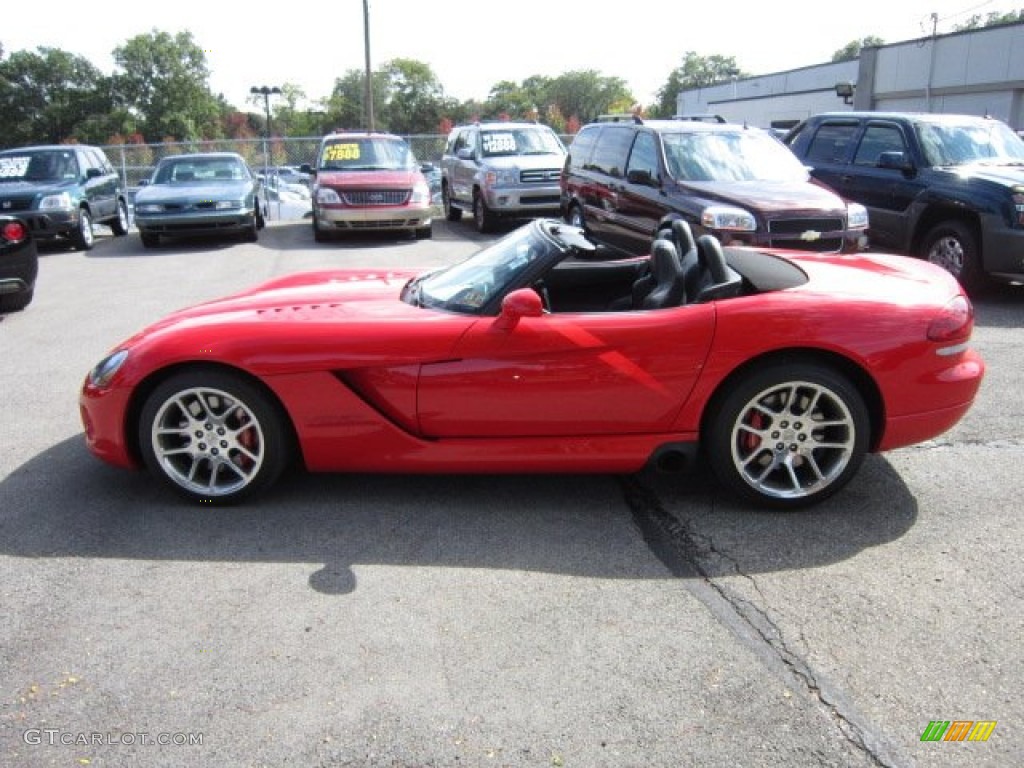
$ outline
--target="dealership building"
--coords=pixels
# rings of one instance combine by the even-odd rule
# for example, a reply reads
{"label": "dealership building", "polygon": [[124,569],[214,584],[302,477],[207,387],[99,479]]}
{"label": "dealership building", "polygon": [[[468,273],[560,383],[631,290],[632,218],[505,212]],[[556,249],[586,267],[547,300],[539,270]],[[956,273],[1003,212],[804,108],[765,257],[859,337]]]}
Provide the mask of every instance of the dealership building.
{"label": "dealership building", "polygon": [[732,122],[742,122],[763,127],[786,128],[815,113],[850,110],[901,111],[986,115],[1002,120],[1018,131],[1024,129],[1024,22],[924,38],[862,49],[858,59],[814,66],[748,78],[680,92],[677,97],[677,115],[717,114]]}

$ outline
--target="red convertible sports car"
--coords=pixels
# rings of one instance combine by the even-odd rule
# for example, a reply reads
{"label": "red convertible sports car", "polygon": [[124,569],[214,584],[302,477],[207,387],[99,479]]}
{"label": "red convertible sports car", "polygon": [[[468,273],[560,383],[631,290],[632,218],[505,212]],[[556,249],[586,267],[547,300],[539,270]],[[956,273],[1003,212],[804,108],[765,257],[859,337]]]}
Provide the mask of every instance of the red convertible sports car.
{"label": "red convertible sports car", "polygon": [[889,450],[935,437],[955,425],[970,407],[983,377],[984,363],[969,346],[974,311],[956,281],[942,269],[912,258],[870,254],[840,255],[723,248],[709,235],[695,242],[684,222],[653,243],[650,258],[602,259],[582,230],[554,220],[538,220],[519,228],[457,265],[425,274],[381,270],[325,271],[279,278],[245,292],[174,313],[113,349],[88,375],[79,399],[88,447],[115,465],[146,468],[192,499],[224,503],[264,490],[294,461],[311,471],[432,473],[635,472],[651,462],[664,469],[684,469],[701,453],[724,486],[756,504],[784,509],[819,501],[841,488],[857,470],[866,452]]}

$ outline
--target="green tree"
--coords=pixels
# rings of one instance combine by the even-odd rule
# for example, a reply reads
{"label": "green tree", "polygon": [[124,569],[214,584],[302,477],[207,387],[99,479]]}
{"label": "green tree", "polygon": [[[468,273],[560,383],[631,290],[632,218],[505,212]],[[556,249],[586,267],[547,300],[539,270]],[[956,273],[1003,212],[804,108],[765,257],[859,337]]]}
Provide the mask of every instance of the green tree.
{"label": "green tree", "polygon": [[727,57],[719,55],[703,56],[689,50],[684,57],[683,64],[671,72],[664,86],[658,91],[656,104],[651,106],[650,115],[656,117],[670,117],[676,113],[677,97],[679,92],[713,85],[748,76],[737,64],[734,57]]}
{"label": "green tree", "polygon": [[954,31],[964,31],[1002,25],[1024,22],[1024,8],[1020,10],[1002,13],[1000,12],[990,12],[984,18],[980,15],[973,15],[965,22],[954,26]]}
{"label": "green tree", "polygon": [[443,114],[444,94],[442,86],[429,65],[412,59],[398,58],[385,63],[380,70],[384,80],[385,103],[375,104],[381,125],[398,134],[414,134],[435,132]]}
{"label": "green tree", "polygon": [[205,53],[194,41],[190,32],[186,31],[172,35],[166,32],[154,30],[148,34],[138,35],[114,50],[114,60],[120,70],[113,75],[114,88],[122,101],[138,116],[142,132],[149,141],[159,141],[169,137],[180,140],[194,140],[219,137],[221,129],[222,104],[211,92],[208,85],[209,75]]}
{"label": "green tree", "polygon": [[[568,120],[574,117],[584,123],[593,121],[601,114],[613,111],[629,110],[636,100],[622,78],[604,76],[593,70],[566,72],[550,81],[543,98],[537,106],[542,115],[559,114]],[[557,107],[557,113],[552,111],[552,107]]]}
{"label": "green tree", "polygon": [[[323,113],[323,122],[328,126],[328,130],[345,130],[366,128],[366,118],[364,105],[365,97],[365,71],[360,69],[350,69],[341,78],[337,78],[331,95],[320,103]],[[374,72],[371,79],[375,112],[375,125],[379,130],[382,126],[376,115],[378,106],[386,102],[385,94],[386,80],[380,71]]]}
{"label": "green tree", "polygon": [[60,143],[74,140],[95,141],[114,132],[113,109],[109,79],[85,58],[54,48],[41,47],[34,51],[17,51],[0,63],[0,133],[6,146],[36,143]]}
{"label": "green tree", "polygon": [[842,48],[834,52],[831,59],[832,63],[855,60],[859,57],[862,48],[875,47],[884,45],[884,41],[880,38],[876,36],[867,36],[861,39],[851,41]]}

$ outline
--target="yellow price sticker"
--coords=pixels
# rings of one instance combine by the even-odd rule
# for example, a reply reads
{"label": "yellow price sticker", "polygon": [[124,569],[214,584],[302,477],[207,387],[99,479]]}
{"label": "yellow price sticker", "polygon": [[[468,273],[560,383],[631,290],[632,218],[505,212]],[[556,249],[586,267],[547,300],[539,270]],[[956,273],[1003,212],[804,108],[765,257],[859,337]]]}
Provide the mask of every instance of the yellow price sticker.
{"label": "yellow price sticker", "polygon": [[325,148],[323,158],[324,162],[343,160],[358,160],[360,157],[360,146],[356,143],[342,143],[329,145]]}

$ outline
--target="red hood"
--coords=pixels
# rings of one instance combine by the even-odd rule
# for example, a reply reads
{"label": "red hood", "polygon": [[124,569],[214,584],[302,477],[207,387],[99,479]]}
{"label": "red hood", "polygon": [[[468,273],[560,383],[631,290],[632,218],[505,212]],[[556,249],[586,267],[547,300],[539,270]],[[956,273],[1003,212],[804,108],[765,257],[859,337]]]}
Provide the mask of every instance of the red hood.
{"label": "red hood", "polygon": [[425,183],[419,170],[412,169],[408,170],[337,171],[331,171],[327,170],[319,172],[317,176],[317,184],[321,186],[350,189],[359,188],[411,188],[419,182]]}

